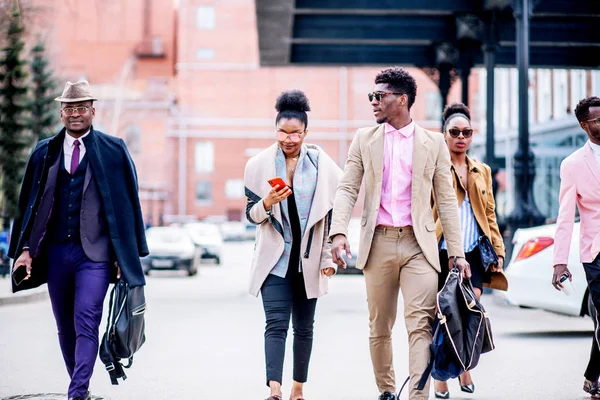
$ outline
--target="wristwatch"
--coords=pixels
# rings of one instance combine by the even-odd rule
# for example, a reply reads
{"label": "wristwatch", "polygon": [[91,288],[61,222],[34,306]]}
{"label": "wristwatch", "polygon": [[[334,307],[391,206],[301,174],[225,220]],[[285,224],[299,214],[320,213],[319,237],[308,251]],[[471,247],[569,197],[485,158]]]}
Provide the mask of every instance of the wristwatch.
{"label": "wristwatch", "polygon": [[266,215],[270,217],[272,214],[272,209],[268,209],[270,210],[265,210],[266,214]]}

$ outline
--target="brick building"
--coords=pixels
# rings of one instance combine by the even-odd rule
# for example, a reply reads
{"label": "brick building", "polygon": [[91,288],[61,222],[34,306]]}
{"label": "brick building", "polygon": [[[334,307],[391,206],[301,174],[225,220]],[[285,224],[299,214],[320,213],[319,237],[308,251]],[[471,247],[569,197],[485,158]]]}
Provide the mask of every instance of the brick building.
{"label": "brick building", "polygon": [[[125,139],[137,165],[142,203],[146,220],[154,225],[162,223],[164,216],[189,216],[193,217],[222,216],[232,220],[242,220],[244,211],[243,172],[247,159],[274,142],[275,100],[282,90],[301,89],[307,93],[313,111],[309,113],[309,133],[307,141],[321,146],[342,166],[356,128],[374,125],[366,94],[372,89],[374,76],[381,68],[352,66],[344,67],[260,67],[254,0],[127,0],[84,0],[76,2],[60,0],[39,0],[41,10],[31,37],[45,37],[54,68],[63,83],[67,80],[88,79],[101,100],[96,105],[95,128]],[[411,69],[419,85],[417,100],[412,110],[413,118],[425,128],[439,129],[441,100],[436,85],[419,69]],[[471,78],[472,101],[476,96],[479,81],[476,71]],[[455,84],[449,96],[450,101],[460,100],[460,88]]]}
{"label": "brick building", "polygon": [[[298,89],[305,91],[311,103],[307,141],[321,146],[342,166],[345,160],[348,147],[357,128],[375,124],[367,98],[367,93],[372,90],[373,80],[380,68],[366,67],[260,67],[259,60],[255,5],[253,0],[179,0],[177,36],[178,40],[177,79],[177,114],[172,117],[166,134],[173,143],[171,159],[177,160],[177,168],[171,179],[176,200],[173,212],[203,217],[211,215],[225,215],[230,219],[242,219],[245,208],[243,185],[243,171],[248,158],[274,142],[275,99],[283,90]],[[414,119],[425,128],[439,129],[440,111],[440,96],[436,86],[421,70],[411,69],[419,85],[418,97],[412,111]],[[455,100],[460,100],[459,86],[455,86],[449,97]],[[478,79],[472,79],[472,90],[477,90]]]}
{"label": "brick building", "polygon": [[61,0],[38,0],[31,2],[35,7],[35,21],[28,29],[31,44],[40,38],[45,41],[49,57],[59,82],[59,93],[67,80],[88,79],[94,92],[100,100],[95,105],[97,111],[94,123],[96,129],[121,137],[126,141],[136,164],[139,178],[141,200],[147,222],[157,224],[172,195],[169,189],[172,161],[167,159],[169,141],[165,138],[166,124],[175,106],[175,95],[174,86],[176,53],[175,40],[176,14],[172,0],[85,0],[76,2]]}

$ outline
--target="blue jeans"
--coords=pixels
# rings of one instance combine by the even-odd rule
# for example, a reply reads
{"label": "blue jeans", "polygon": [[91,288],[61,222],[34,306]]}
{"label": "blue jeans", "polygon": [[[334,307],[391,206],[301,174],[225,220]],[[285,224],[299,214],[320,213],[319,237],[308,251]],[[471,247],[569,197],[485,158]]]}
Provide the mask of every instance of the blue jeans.
{"label": "blue jeans", "polygon": [[283,278],[270,274],[262,285],[261,292],[266,319],[265,340],[266,374],[268,387],[270,381],[282,382],[283,367],[285,352],[285,346],[291,315],[293,326],[294,337],[293,350],[294,364],[293,373],[293,380],[302,383],[307,381],[309,362],[312,349],[314,318],[317,299],[307,299],[304,283],[303,275],[290,269],[287,277]]}

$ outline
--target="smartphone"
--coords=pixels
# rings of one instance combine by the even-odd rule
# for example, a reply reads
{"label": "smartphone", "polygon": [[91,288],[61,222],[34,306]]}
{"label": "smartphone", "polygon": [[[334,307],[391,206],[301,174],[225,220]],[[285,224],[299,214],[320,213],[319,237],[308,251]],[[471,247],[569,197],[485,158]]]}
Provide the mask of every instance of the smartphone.
{"label": "smartphone", "polygon": [[277,190],[280,190],[287,186],[288,186],[283,179],[279,177],[275,177],[268,180],[268,183],[273,187],[277,185],[279,185],[279,189]]}
{"label": "smartphone", "polygon": [[13,271],[12,276],[14,282],[16,286],[19,286],[24,280],[27,276],[27,267],[24,265],[20,265],[17,269]]}

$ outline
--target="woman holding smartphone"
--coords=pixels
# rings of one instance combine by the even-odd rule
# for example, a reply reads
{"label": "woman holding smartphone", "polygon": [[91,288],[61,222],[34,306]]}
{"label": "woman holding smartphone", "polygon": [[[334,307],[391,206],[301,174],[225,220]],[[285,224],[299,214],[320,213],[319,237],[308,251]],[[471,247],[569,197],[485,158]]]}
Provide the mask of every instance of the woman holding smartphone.
{"label": "woman holding smartphone", "polygon": [[307,135],[309,103],[304,93],[297,90],[282,92],[276,102],[277,116],[275,120],[276,142],[249,160],[245,170],[245,192],[247,199],[246,216],[249,221],[257,225],[256,245],[252,262],[250,293],[256,296],[261,293],[266,320],[265,338],[266,382],[270,389],[270,397],[266,400],[282,400],[282,377],[286,339],[291,316],[293,326],[294,342],[293,383],[289,400],[303,400],[303,385],[307,380],[309,362],[312,348],[314,318],[317,299],[327,293],[328,277],[336,272],[336,265],[332,262],[328,237],[334,198],[341,174],[340,168],[321,148],[304,142]]}
{"label": "woman holding smartphone", "polygon": [[[484,163],[471,159],[467,154],[472,141],[473,130],[471,126],[470,113],[468,107],[461,103],[456,103],[446,107],[443,114],[444,124],[443,133],[450,153],[452,178],[459,205],[461,225],[461,234],[466,258],[470,265],[472,275],[471,279],[477,299],[480,300],[482,292],[484,286],[502,290],[507,290],[507,282],[502,270],[505,252],[504,244],[498,228],[495,212],[495,203],[493,195],[491,170],[489,166]],[[484,270],[478,245],[478,239],[484,233],[490,240],[499,260],[498,264],[491,266],[488,273]],[[436,223],[436,230],[440,251],[440,261],[442,272],[440,283],[444,282],[448,272],[448,255],[440,221],[434,206],[434,219]],[[458,377],[461,391],[468,393],[474,393],[475,387],[468,370]],[[446,399],[450,398],[447,382],[435,381],[435,398]]]}

